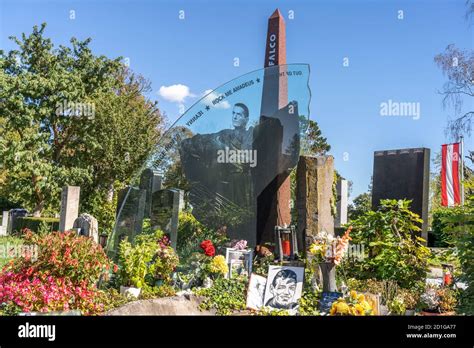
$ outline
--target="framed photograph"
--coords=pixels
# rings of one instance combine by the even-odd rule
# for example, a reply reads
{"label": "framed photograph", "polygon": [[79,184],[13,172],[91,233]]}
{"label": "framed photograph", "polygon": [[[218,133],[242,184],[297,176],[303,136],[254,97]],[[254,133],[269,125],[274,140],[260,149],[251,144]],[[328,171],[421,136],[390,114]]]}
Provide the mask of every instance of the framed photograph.
{"label": "framed photograph", "polygon": [[269,266],[268,274],[264,299],[264,305],[274,309],[279,309],[294,310],[298,305],[298,301],[302,295],[304,272],[304,267],[278,266]]}
{"label": "framed photograph", "polygon": [[226,248],[226,262],[228,266],[229,270],[227,277],[230,279],[236,276],[241,275],[245,273],[250,277],[252,270],[253,250],[237,250],[233,248]]}
{"label": "framed photograph", "polygon": [[258,310],[263,306],[264,296],[267,278],[255,274],[251,274],[247,294],[247,300],[246,304],[247,308],[251,309]]}

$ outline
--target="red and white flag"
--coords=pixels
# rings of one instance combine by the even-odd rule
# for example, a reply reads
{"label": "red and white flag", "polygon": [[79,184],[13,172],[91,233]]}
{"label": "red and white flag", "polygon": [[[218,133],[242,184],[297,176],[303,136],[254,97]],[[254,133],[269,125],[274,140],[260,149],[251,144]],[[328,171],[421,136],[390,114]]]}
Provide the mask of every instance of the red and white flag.
{"label": "red and white flag", "polygon": [[446,144],[442,145],[442,159],[441,182],[442,206],[453,206],[461,204],[461,191],[460,168],[459,164],[460,156],[460,143],[455,143],[453,144]]}

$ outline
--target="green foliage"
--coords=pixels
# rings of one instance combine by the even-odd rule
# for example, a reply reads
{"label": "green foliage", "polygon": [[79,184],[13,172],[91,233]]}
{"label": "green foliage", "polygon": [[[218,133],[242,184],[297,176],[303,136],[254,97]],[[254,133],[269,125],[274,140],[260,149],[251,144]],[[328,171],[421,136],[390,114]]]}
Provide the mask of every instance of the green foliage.
{"label": "green foliage", "polygon": [[[0,236],[0,269],[2,269],[9,261],[13,259],[16,254],[13,254],[13,249],[14,251],[17,246],[20,246],[24,244],[24,240],[21,238],[14,236]],[[9,252],[12,251],[12,253]]]}
{"label": "green foliage", "polygon": [[164,284],[160,286],[152,286],[154,287],[147,286],[143,288],[140,294],[140,299],[150,299],[166,297],[170,297],[176,295],[176,291],[175,290],[172,286],[165,284]]}
{"label": "green foliage", "polygon": [[397,297],[395,297],[395,298],[387,303],[387,306],[391,314],[402,315],[404,315],[406,310],[406,307],[404,303],[403,298]]}
{"label": "green foliage", "polygon": [[331,150],[331,146],[327,142],[326,138],[322,136],[322,133],[316,121],[310,120],[303,116],[300,116],[300,128],[302,131],[300,143],[300,152],[302,155],[319,156],[324,155]]}
{"label": "green foliage", "polygon": [[0,98],[2,105],[0,112],[0,167],[8,170],[0,170],[1,195],[29,210],[36,216],[58,212],[61,189],[64,185],[81,185],[81,200],[88,212],[99,215],[99,226],[110,227],[109,216],[97,210],[100,205],[93,196],[99,195],[101,202],[116,181],[128,183],[140,168],[157,143],[160,132],[161,117],[155,103],[150,101],[144,96],[150,89],[149,83],[141,77],[134,74],[121,62],[121,58],[111,59],[104,56],[95,56],[89,47],[90,39],[82,41],[72,38],[69,46],[55,47],[52,41],[44,36],[46,24],[34,27],[30,35],[23,34],[20,38],[12,37],[18,48],[5,52],[0,50]]}
{"label": "green foliage", "polygon": [[307,316],[319,315],[320,314],[319,310],[318,306],[319,308],[320,293],[319,293],[312,291],[304,291],[302,296],[299,301],[299,308],[298,312],[300,315]]}
{"label": "green foliage", "polygon": [[18,234],[25,228],[37,233],[49,231],[49,232],[58,231],[59,229],[59,219],[55,218],[33,217],[20,217],[15,219],[14,223],[12,226],[12,232]]}
{"label": "green foliage", "polygon": [[454,217],[458,216],[464,212],[462,207],[441,207],[432,212],[432,232],[434,236],[435,240],[434,247],[450,247],[454,246],[455,242],[455,237],[450,233],[448,229],[448,225],[447,221]]}
{"label": "green foliage", "polygon": [[275,259],[273,254],[265,257],[256,257],[253,262],[252,271],[254,273],[262,276],[267,277],[268,273],[269,266],[274,264]]}
{"label": "green foliage", "polygon": [[352,222],[353,229],[351,234],[353,243],[363,243],[368,252],[364,260],[354,259],[348,259],[348,270],[350,274],[359,278],[375,278],[381,280],[394,280],[403,287],[411,287],[418,281],[425,279],[427,263],[430,252],[428,248],[423,245],[424,240],[416,235],[422,229],[418,226],[422,221],[417,215],[409,210],[410,201],[382,200],[380,208],[376,211],[370,211]]}
{"label": "green foliage", "polygon": [[355,198],[354,199],[352,204],[350,204],[348,208],[348,212],[349,220],[355,220],[371,210],[372,208],[372,197],[370,192],[366,192],[359,195]]}
{"label": "green foliage", "polygon": [[153,287],[157,281],[161,281],[166,284],[171,282],[171,274],[179,263],[179,260],[174,250],[163,242],[163,232],[158,230],[153,234],[141,234],[137,236],[133,246],[128,240],[124,240],[120,243],[119,250],[119,281],[122,285],[140,288]]}
{"label": "green foliage", "polygon": [[204,289],[197,290],[197,295],[204,296],[205,300],[201,303],[200,308],[204,310],[210,310],[215,309],[218,315],[227,315],[232,314],[233,311],[242,310],[246,309],[246,280],[239,278],[230,279],[222,278],[218,278],[214,282],[212,287]]}
{"label": "green foliage", "polygon": [[[445,233],[450,240],[454,241],[457,249],[462,271],[461,279],[467,283],[468,287],[461,295],[459,308],[467,314],[474,315],[474,195],[470,195],[467,199],[464,207],[454,210],[452,215],[446,217],[441,221],[446,224]],[[474,183],[469,183],[470,189],[474,188]]]}

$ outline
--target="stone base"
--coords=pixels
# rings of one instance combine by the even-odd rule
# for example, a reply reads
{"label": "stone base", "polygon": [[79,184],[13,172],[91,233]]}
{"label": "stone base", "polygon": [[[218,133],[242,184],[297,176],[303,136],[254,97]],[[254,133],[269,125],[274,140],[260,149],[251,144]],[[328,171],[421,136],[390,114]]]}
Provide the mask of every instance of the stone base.
{"label": "stone base", "polygon": [[107,316],[132,315],[214,315],[214,313],[210,311],[201,311],[199,308],[199,304],[201,303],[201,299],[196,296],[175,296],[173,297],[169,297],[146,300],[139,300],[128,303],[118,308],[109,311],[103,314]]}

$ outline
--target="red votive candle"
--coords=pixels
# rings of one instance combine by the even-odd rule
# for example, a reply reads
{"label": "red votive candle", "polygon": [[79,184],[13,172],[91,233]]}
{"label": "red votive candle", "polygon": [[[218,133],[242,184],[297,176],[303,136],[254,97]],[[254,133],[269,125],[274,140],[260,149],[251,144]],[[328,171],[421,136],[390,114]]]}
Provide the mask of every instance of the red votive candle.
{"label": "red votive candle", "polygon": [[290,241],[288,240],[283,240],[282,243],[283,255],[286,256],[290,256]]}

